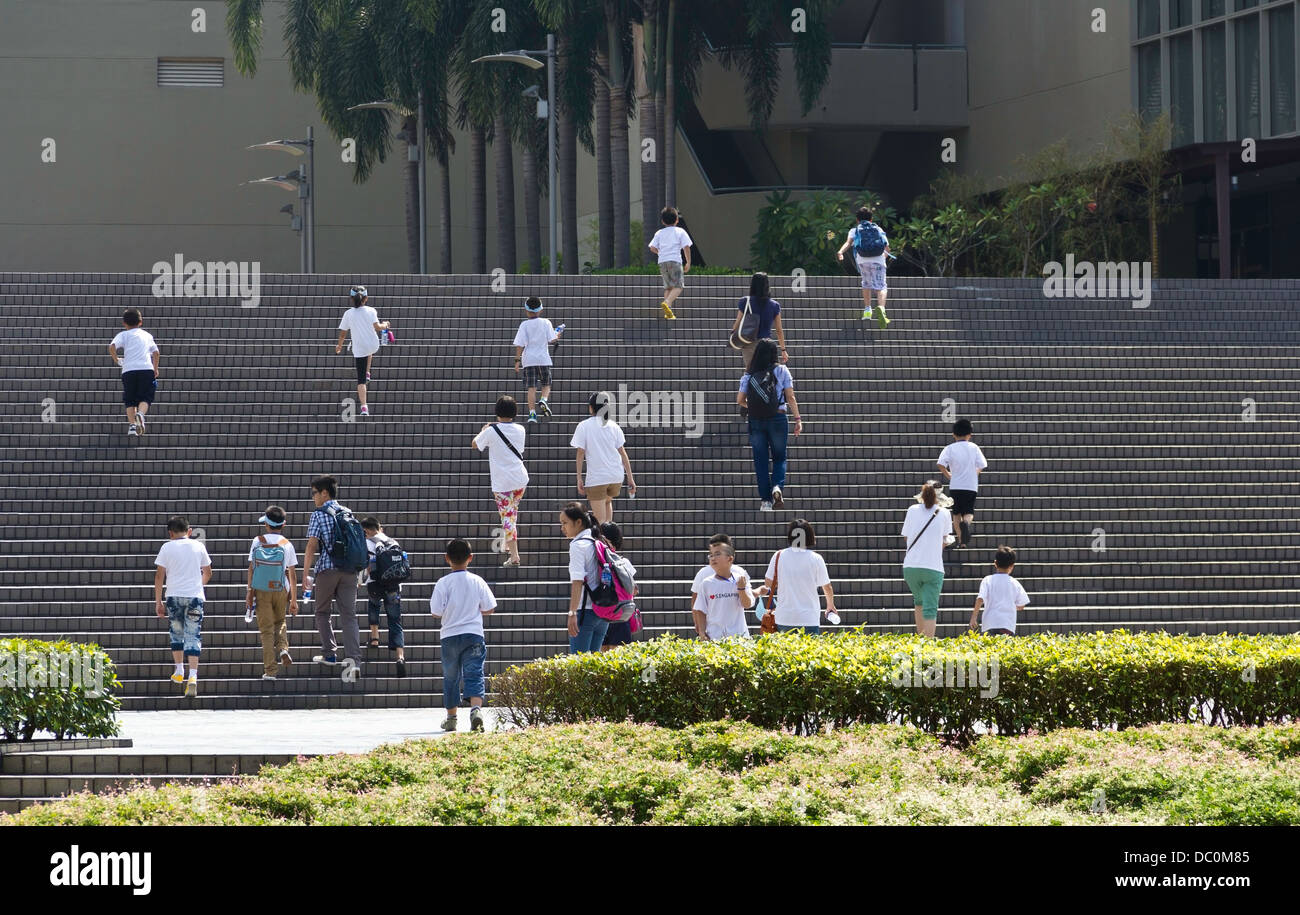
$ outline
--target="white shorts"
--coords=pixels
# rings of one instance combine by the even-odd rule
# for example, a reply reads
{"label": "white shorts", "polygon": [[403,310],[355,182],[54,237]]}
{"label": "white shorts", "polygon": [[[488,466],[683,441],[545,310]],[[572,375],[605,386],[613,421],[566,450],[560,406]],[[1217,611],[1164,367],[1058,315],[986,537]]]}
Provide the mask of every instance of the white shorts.
{"label": "white shorts", "polygon": [[858,259],[856,263],[861,277],[861,288],[871,290],[882,291],[887,289],[885,264],[865,261]]}

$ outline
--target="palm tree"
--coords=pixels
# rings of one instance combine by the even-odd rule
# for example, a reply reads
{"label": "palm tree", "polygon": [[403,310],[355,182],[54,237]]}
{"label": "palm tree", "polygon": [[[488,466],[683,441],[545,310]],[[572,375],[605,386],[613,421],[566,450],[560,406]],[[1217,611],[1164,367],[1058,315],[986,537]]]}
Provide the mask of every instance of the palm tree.
{"label": "palm tree", "polygon": [[603,270],[614,266],[614,215],[611,143],[610,108],[610,87],[603,74],[608,72],[607,56],[601,51],[597,57],[598,66],[603,76],[597,80],[595,92],[595,149],[598,203],[598,264]]}
{"label": "palm tree", "polygon": [[605,22],[609,85],[610,157],[613,212],[614,267],[627,267],[630,263],[630,171],[628,133],[628,74],[626,49],[630,20],[628,15],[627,0],[602,0]]}
{"label": "palm tree", "polygon": [[[657,61],[659,50],[659,0],[641,0],[642,64],[636,72],[636,93],[638,100],[638,118],[641,147],[641,174],[643,246],[650,243],[655,233],[663,186],[659,174],[662,140],[656,111]],[[647,145],[652,153],[648,162],[646,153]]]}

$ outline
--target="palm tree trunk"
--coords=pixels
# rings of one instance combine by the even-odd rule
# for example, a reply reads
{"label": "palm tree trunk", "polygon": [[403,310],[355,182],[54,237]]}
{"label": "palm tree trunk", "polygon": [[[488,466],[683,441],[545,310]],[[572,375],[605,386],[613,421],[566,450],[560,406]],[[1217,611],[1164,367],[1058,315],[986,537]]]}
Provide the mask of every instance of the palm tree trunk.
{"label": "palm tree trunk", "polygon": [[676,169],[675,142],[676,128],[675,71],[675,37],[677,0],[667,0],[668,8],[665,47],[665,106],[663,136],[663,160],[664,194],[663,198],[665,206],[676,206]]}
{"label": "palm tree trunk", "polygon": [[[558,153],[559,167],[558,184],[559,188],[562,232],[560,253],[563,273],[576,274],[578,270],[577,175],[577,137],[576,120],[567,105],[561,104],[557,110]],[[561,37],[559,43],[561,59],[565,67],[569,67],[569,39]],[[551,102],[558,105],[560,100],[556,99]]]}
{"label": "palm tree trunk", "polygon": [[452,219],[450,174],[448,157],[444,154],[439,160],[439,166],[441,193],[440,210],[440,269],[443,274],[453,274],[452,243]]}
{"label": "palm tree trunk", "polygon": [[613,206],[614,266],[620,268],[630,265],[630,175],[627,91],[627,78],[622,45],[622,20],[615,0],[604,0],[611,82],[609,111],[610,123],[610,146]]}
{"label": "palm tree trunk", "polygon": [[642,222],[643,236],[640,242],[642,252],[652,239],[656,228],[658,208],[656,204],[657,200],[659,147],[656,137],[656,118],[653,92],[657,6],[656,0],[646,0],[644,5],[643,42],[642,61],[637,74],[638,115],[640,146],[640,167],[642,206]]}
{"label": "palm tree trunk", "polygon": [[503,268],[507,274],[517,273],[514,186],[514,172],[512,142],[505,111],[497,111],[494,123],[494,145],[496,154],[497,230],[497,266]]}
{"label": "palm tree trunk", "polygon": [[472,253],[472,269],[475,274],[487,274],[486,235],[486,138],[484,127],[471,127],[470,136],[470,187],[471,195],[470,218],[470,233]]}
{"label": "palm tree trunk", "polygon": [[665,63],[668,50],[667,31],[668,3],[664,0],[660,0],[656,28],[656,44],[655,79],[653,90],[656,117],[655,134],[659,165],[657,178],[655,209],[660,211],[666,204],[665,188],[666,176],[666,163],[668,136],[665,128],[666,112],[665,78],[666,72]]}
{"label": "palm tree trunk", "polygon": [[[527,252],[529,271],[534,274],[542,274],[548,272],[543,263],[540,224],[540,204],[542,193],[539,183],[539,173],[537,157],[535,149],[530,148],[522,151],[523,159],[522,165]],[[535,138],[536,130],[529,135]]]}
{"label": "palm tree trunk", "polygon": [[[408,241],[408,269],[411,274],[419,274],[419,194],[418,161],[412,161],[411,156],[414,145],[409,139],[405,144],[407,153],[405,165],[405,222]],[[417,130],[416,118],[411,116],[404,119],[403,126],[406,136],[415,138]]]}
{"label": "palm tree trunk", "polygon": [[[611,149],[610,106],[610,91],[602,76],[597,76],[595,102],[597,187],[598,191],[598,214],[599,264],[602,269],[613,267],[614,257],[613,210],[613,191]],[[602,53],[598,58],[598,65],[602,74],[608,74],[608,60]]]}

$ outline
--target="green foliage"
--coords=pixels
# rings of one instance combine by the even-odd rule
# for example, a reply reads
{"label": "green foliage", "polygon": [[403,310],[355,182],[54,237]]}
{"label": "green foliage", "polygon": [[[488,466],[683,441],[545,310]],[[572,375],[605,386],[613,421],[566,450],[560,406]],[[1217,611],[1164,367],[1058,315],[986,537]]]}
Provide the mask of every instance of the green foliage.
{"label": "green foliage", "polygon": [[[39,732],[51,732],[57,740],[69,737],[109,737],[119,732],[115,715],[121,704],[112,691],[121,687],[113,664],[107,653],[97,646],[63,641],[51,642],[22,639],[0,639],[0,732],[6,740],[31,740]],[[104,688],[96,696],[97,685]]]}
{"label": "green foliage", "polygon": [[[589,261],[584,264],[583,275],[633,275],[660,276],[660,271],[657,262],[631,266],[622,268],[598,268]],[[690,272],[686,274],[688,282],[690,277],[709,276],[741,276],[749,276],[751,271],[747,268],[743,267],[717,266],[711,265],[706,267],[692,266]]]}
{"label": "green foliage", "polygon": [[[1065,728],[1125,728],[1160,722],[1254,725],[1287,720],[1300,711],[1300,636],[1177,636],[1164,633],[1115,631],[1064,636],[1045,634],[1010,639],[970,634],[937,642],[912,635],[848,633],[816,637],[790,633],[750,641],[698,642],[666,637],[604,653],[554,657],[515,667],[494,678],[494,687],[510,721],[521,726],[593,720],[652,722],[673,728],[727,717],[804,733],[859,723],[906,723],[964,745],[984,730],[1011,735]],[[997,674],[995,695],[981,685],[921,686],[921,669],[970,669],[972,661]]]}
{"label": "green foliage", "polygon": [[550,726],[487,736],[466,733],[381,747],[367,754],[330,756],[262,770],[257,776],[204,787],[186,784],[103,795],[78,794],[64,801],[32,807],[0,823],[19,825],[591,825],[1106,824],[1300,824],[1300,761],[1292,751],[1300,742],[1300,725],[1237,729],[1168,724],[1116,732],[1069,730],[1016,738],[983,737],[967,748],[954,748],[909,726],[858,726],[803,738],[731,720],[671,729],[625,723]]}
{"label": "green foliage", "polygon": [[878,197],[867,191],[856,197],[840,192],[819,191],[799,200],[792,200],[790,191],[783,190],[771,193],[758,214],[758,226],[751,243],[750,252],[755,269],[763,270],[772,275],[789,275],[796,269],[802,269],[808,275],[844,275],[845,269],[835,257],[850,229],[856,224],[855,212],[862,205],[872,208],[878,222],[888,226],[895,218],[895,211],[883,205]]}

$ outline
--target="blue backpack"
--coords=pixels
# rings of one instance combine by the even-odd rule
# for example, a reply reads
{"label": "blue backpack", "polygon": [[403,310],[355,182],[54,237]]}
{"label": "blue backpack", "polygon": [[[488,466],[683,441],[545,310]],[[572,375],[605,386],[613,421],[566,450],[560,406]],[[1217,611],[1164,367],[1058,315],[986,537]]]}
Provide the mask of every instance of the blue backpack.
{"label": "blue backpack", "polygon": [[348,508],[337,504],[326,511],[335,520],[333,541],[328,547],[331,559],[335,567],[344,572],[359,572],[367,568],[369,561],[369,553],[363,528]]}
{"label": "blue backpack", "polygon": [[857,227],[854,251],[857,256],[865,258],[874,258],[884,254],[888,244],[886,237],[880,227],[871,222],[860,222]]}
{"label": "blue backpack", "polygon": [[256,591],[283,592],[286,573],[287,552],[285,548],[288,539],[282,539],[274,544],[269,544],[263,535],[259,535],[257,543],[252,552],[253,573],[251,587]]}

